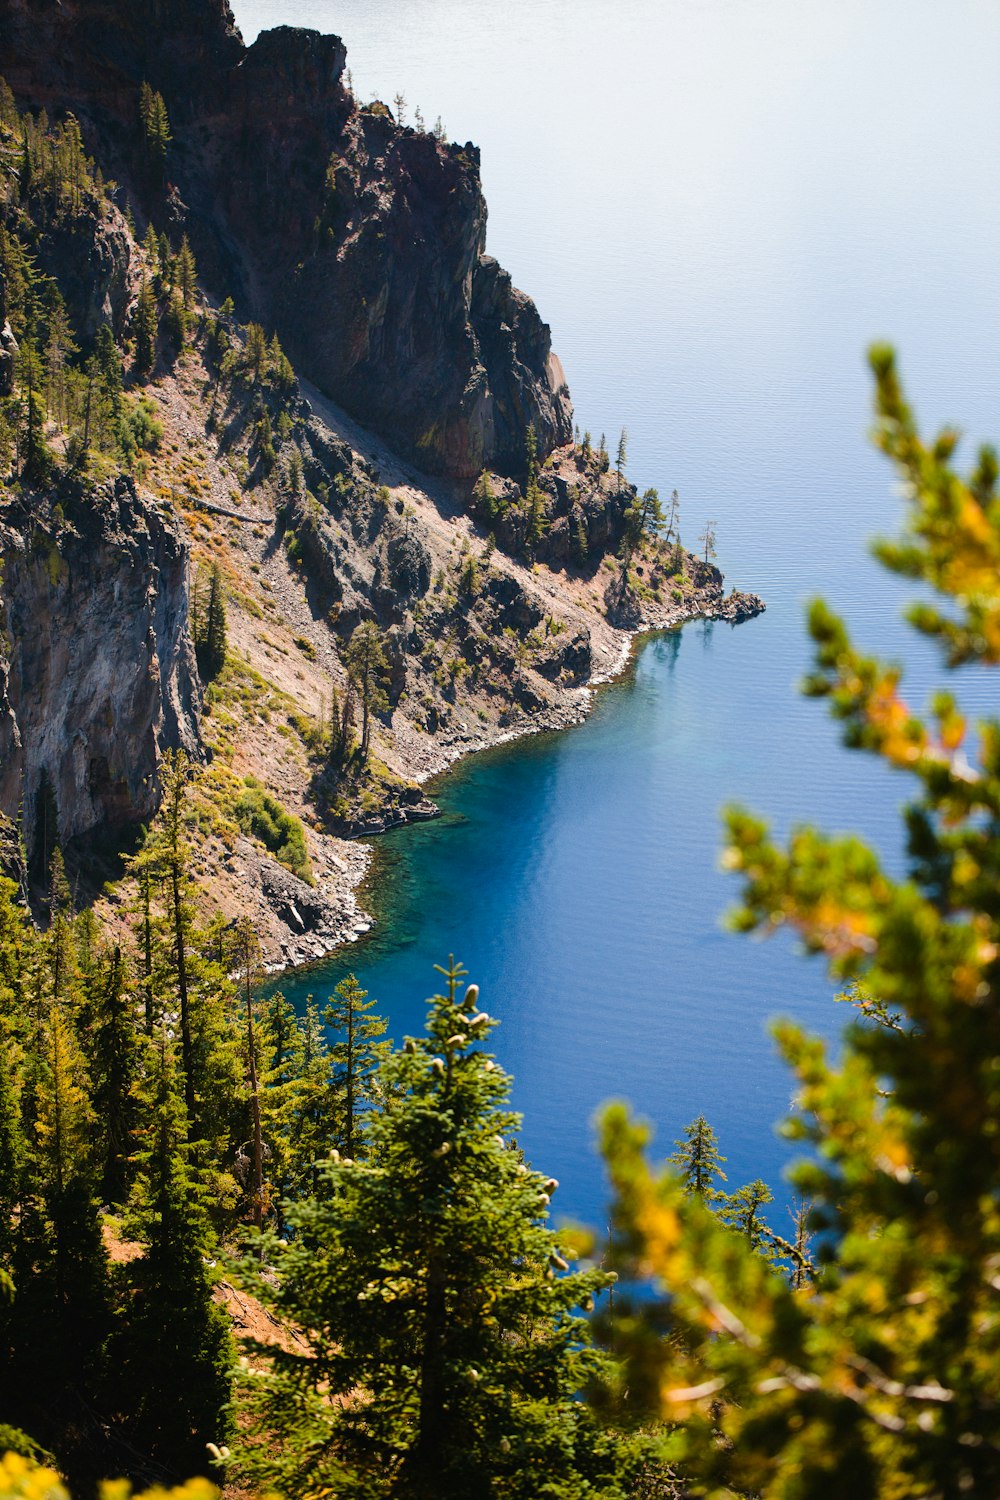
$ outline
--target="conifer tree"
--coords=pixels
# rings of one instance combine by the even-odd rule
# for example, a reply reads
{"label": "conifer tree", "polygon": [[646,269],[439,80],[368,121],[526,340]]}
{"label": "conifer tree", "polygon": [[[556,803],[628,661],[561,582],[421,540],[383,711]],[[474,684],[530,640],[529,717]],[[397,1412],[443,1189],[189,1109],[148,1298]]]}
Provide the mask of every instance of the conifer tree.
{"label": "conifer tree", "polygon": [[353,632],[345,654],[345,661],[350,679],[354,684],[361,702],[362,728],[360,751],[362,760],[368,760],[371,716],[383,712],[388,708],[389,665],[381,633],[373,621],[362,621]]}
{"label": "conifer tree", "polygon": [[367,998],[368,992],[361,989],[352,972],[337,985],[325,1011],[325,1022],[339,1035],[330,1052],[332,1084],[340,1105],[337,1146],[349,1159],[365,1155],[364,1113],[371,1104],[373,1075],[388,1051],[387,1044],[380,1041],[387,1029],[387,1021],[372,1014],[376,1001]]}
{"label": "conifer tree", "polygon": [[[196,613],[192,621],[198,665],[203,681],[211,681],[218,675],[225,663],[226,651],[226,621],[225,588],[220,566],[217,562],[211,566],[207,597],[203,612]],[[198,607],[197,587],[193,594],[193,607]]]}
{"label": "conifer tree", "polygon": [[664,531],[664,540],[669,544],[679,540],[679,531],[680,499],[678,490],[674,488],[671,494],[670,507]]}
{"label": "conifer tree", "polygon": [[317,1003],[309,996],[301,1026],[301,1064],[294,1090],[294,1102],[287,1145],[288,1171],[296,1194],[316,1187],[316,1163],[332,1148],[335,1125],[336,1103],[331,1087],[329,1048]]}
{"label": "conifer tree", "polygon": [[143,243],[143,247],[146,257],[146,269],[148,274],[155,279],[160,273],[160,264],[159,241],[153,222],[149,221]]}
{"label": "conifer tree", "polygon": [[721,1168],[726,1159],[720,1152],[715,1132],[703,1115],[699,1116],[685,1128],[685,1138],[675,1142],[676,1149],[669,1161],[678,1168],[686,1193],[696,1195],[707,1204],[715,1202],[722,1196],[715,1186],[716,1180],[726,1181],[726,1175]]}
{"label": "conifer tree", "polygon": [[[260,1442],[241,1441],[245,1477],[294,1495],[318,1488],[405,1500],[468,1500],[469,1496],[535,1500],[543,1492],[554,1499],[622,1495],[616,1478],[623,1451],[593,1426],[576,1395],[603,1363],[586,1345],[586,1326],[572,1313],[608,1284],[603,1271],[571,1272],[544,1217],[555,1183],[526,1167],[513,1140],[520,1119],[508,1109],[510,1081],[482,1048],[494,1023],[479,1007],[477,987],[463,988],[461,967],[448,966],[445,993],[431,1000],[426,1037],[408,1043],[382,1066],[380,1080],[394,1102],[372,1122],[370,1160],[349,1163],[335,1155],[321,1169],[318,1195],[288,1208],[295,1238],[278,1254],[275,1302],[282,1316],[310,1329],[310,1355],[269,1350],[270,1376],[248,1381],[251,1415]],[[267,1441],[268,1430],[281,1431],[281,1444]]]}
{"label": "conifer tree", "polygon": [[27,1150],[11,1062],[12,1047],[0,1034],[0,1271],[5,1271],[9,1266],[17,1229],[16,1216],[22,1197]]}
{"label": "conifer tree", "polygon": [[29,1432],[48,1448],[59,1444],[61,1461],[70,1477],[94,1478],[92,1448],[98,1435],[90,1413],[99,1402],[106,1375],[106,1348],[112,1322],[109,1270],[92,1183],[90,1140],[92,1112],[81,1053],[61,1005],[51,1002],[42,1034],[35,1133],[22,1193],[11,1267],[16,1292],[12,1305],[0,1309],[0,1408],[6,1420]]}
{"label": "conifer tree", "polygon": [[144,275],[140,286],[134,322],[134,328],[136,345],[135,362],[136,373],[141,377],[150,374],[155,364],[158,327],[158,317],[156,301],[148,281]]}
{"label": "conifer tree", "polygon": [[246,1048],[251,1116],[253,1129],[252,1144],[252,1182],[251,1199],[253,1222],[258,1231],[262,1228],[265,1210],[265,1199],[263,1165],[263,1141],[261,1115],[261,1092],[260,1088],[253,988],[260,962],[260,946],[250,919],[245,916],[237,923],[235,956],[242,976],[246,1018]]}
{"label": "conifer tree", "polygon": [[148,83],[143,82],[140,92],[140,119],[143,132],[143,144],[145,165],[151,179],[157,185],[162,184],[165,174],[168,149],[172,138],[167,109],[162,95],[151,88]]}
{"label": "conifer tree", "polygon": [[173,941],[173,960],[178,994],[184,1098],[189,1120],[193,1126],[196,1110],[196,1069],[190,974],[189,948],[192,938],[191,878],[189,868],[189,851],[184,829],[184,817],[190,768],[187,756],[182,752],[168,752],[163,763],[163,784],[162,821],[156,846],[156,852],[165,874],[170,927]]}
{"label": "conifer tree", "polygon": [[492,523],[498,515],[498,505],[490,476],[489,471],[484,469],[476,482],[473,493],[479,510],[488,524]]}
{"label": "conifer tree", "polygon": [[262,1133],[270,1146],[272,1155],[269,1173],[278,1201],[292,1196],[296,1179],[296,1160],[295,1143],[297,1114],[305,1066],[303,1027],[290,1004],[279,991],[263,1002],[258,1026],[260,1066],[262,1080],[261,1107]]}
{"label": "conifer tree", "polygon": [[141,1059],[140,1041],[120,948],[115,946],[99,969],[93,1027],[92,1056],[93,1093],[97,1124],[98,1178],[102,1200],[112,1206],[125,1202],[132,1176],[131,1160],[134,1153],[138,1087]]}
{"label": "conifer tree", "polygon": [[194,255],[186,233],[182,238],[176,261],[176,277],[185,310],[192,306],[197,282],[197,269]]}
{"label": "conifer tree", "polygon": [[545,533],[546,525],[545,495],[538,483],[537,438],[533,427],[529,425],[526,429],[526,462],[527,472],[525,498],[527,508],[526,541],[529,547],[535,547]]}
{"label": "conifer tree", "polygon": [[628,436],[627,431],[623,426],[621,430],[616,452],[616,464],[617,490],[620,495],[622,487],[624,472],[628,459]]}
{"label": "conifer tree", "polygon": [[17,361],[18,379],[22,395],[22,434],[20,443],[22,475],[31,482],[39,482],[45,479],[51,465],[51,453],[45,440],[45,423],[47,414],[44,397],[44,381],[42,365],[34,339],[26,335],[21,341]]}
{"label": "conifer tree", "polygon": [[136,1448],[175,1475],[209,1472],[208,1443],[223,1444],[228,1434],[233,1354],[226,1311],[214,1302],[204,1260],[213,1242],[195,1181],[185,1159],[186,1112],[177,1093],[170,1044],[161,1029],[154,1073],[150,1137],[130,1211],[127,1228],[146,1242],[145,1254],[127,1267],[129,1316],[114,1350],[125,1397],[121,1402],[130,1412],[129,1439]]}
{"label": "conifer tree", "polygon": [[762,1180],[757,1179],[725,1197],[718,1215],[722,1221],[745,1238],[750,1249],[769,1260],[773,1259],[773,1236],[762,1214],[763,1207],[773,1200],[773,1194]]}

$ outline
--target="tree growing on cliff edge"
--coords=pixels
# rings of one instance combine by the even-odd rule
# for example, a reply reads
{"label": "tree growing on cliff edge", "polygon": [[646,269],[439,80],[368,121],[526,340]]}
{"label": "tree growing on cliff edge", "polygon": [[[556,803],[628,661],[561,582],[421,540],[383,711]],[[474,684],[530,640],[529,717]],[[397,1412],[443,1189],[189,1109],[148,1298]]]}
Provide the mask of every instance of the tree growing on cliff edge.
{"label": "tree growing on cliff edge", "polygon": [[267,1348],[268,1375],[246,1381],[250,1426],[239,1443],[240,1468],[250,1483],[296,1496],[319,1489],[398,1500],[468,1500],[469,1496],[535,1500],[542,1492],[553,1500],[620,1500],[625,1450],[597,1427],[577,1395],[605,1361],[587,1346],[585,1325],[575,1313],[609,1283],[603,1271],[570,1272],[557,1236],[544,1223],[554,1182],[527,1168],[514,1142],[521,1121],[509,1108],[510,1080],[483,1049],[495,1022],[480,1009],[477,986],[464,987],[461,966],[449,964],[444,993],[432,997],[425,1037],[409,1040],[379,1071],[392,1105],[372,1121],[370,1157],[364,1164],[332,1157],[320,1168],[319,1191],[289,1211],[294,1234],[286,1248],[271,1242],[278,1277],[260,1289],[284,1319],[310,1330],[310,1353]]}
{"label": "tree growing on cliff edge", "polygon": [[162,186],[165,177],[168,150],[172,138],[166,105],[162,95],[144,81],[140,90],[139,110],[143,147],[143,164],[150,179],[155,186]]}
{"label": "tree growing on cliff edge", "polygon": [[674,488],[671,494],[670,507],[664,531],[664,541],[668,544],[679,542],[679,531],[680,499],[678,490]]}
{"label": "tree growing on cliff edge", "polygon": [[[858,652],[841,621],[818,601],[809,613],[817,660],[806,691],[828,699],[849,744],[914,777],[915,798],[904,813],[910,861],[906,878],[894,880],[862,841],[801,827],[779,846],[762,822],[739,810],[728,814],[726,865],[744,877],[743,901],[733,920],[740,930],[793,928],[810,952],[824,955],[837,981],[861,979],[899,1025],[853,1023],[834,1062],[823,1044],[787,1022],[775,1029],[781,1050],[798,1077],[796,1110],[786,1130],[814,1148],[793,1179],[815,1202],[812,1227],[824,1230],[823,1264],[815,1287],[797,1289],[778,1278],[669,1175],[653,1174],[644,1157],[648,1135],[615,1106],[604,1118],[603,1136],[616,1193],[615,1232],[621,1263],[641,1272],[670,1302],[650,1299],[628,1344],[631,1383],[672,1426],[671,1450],[695,1484],[711,1493],[754,1491],[773,1500],[1000,1494],[1000,1322],[996,1314],[1000,1237],[1000,1066],[1000,721],[982,722],[974,741],[952,694],[936,693],[928,719],[914,713],[900,693],[900,669]],[[876,381],[876,441],[900,472],[910,507],[902,538],[875,548],[884,565],[937,591],[910,608],[912,626],[939,643],[948,664],[1000,665],[1000,508],[997,453],[984,446],[967,476],[952,465],[958,434],[950,428],[924,442],[901,389],[892,352],[879,347],[870,356]],[[669,1323],[671,1339],[653,1337],[656,1319]]]}
{"label": "tree growing on cliff edge", "polygon": [[362,621],[353,632],[344,656],[349,678],[355,689],[361,704],[362,722],[360,753],[362,762],[366,762],[369,754],[371,715],[385,712],[389,706],[388,692],[390,669],[382,635],[374,621]]}
{"label": "tree growing on cliff edge", "polygon": [[225,586],[219,563],[213,563],[209,574],[207,596],[203,600],[200,584],[196,578],[192,599],[192,629],[199,672],[204,682],[212,681],[225,665],[227,636],[226,623]]}
{"label": "tree growing on cliff edge", "polygon": [[141,283],[133,323],[135,339],[135,372],[140,378],[149,375],[152,371],[156,358],[158,327],[158,316],[156,300],[148,281],[144,275]]}
{"label": "tree growing on cliff edge", "polygon": [[623,482],[625,468],[627,464],[628,442],[627,430],[624,426],[621,430],[616,453],[616,461],[617,491],[620,495]]}
{"label": "tree growing on cliff edge", "polygon": [[703,559],[707,563],[716,557],[716,521],[707,521],[703,533],[698,537],[699,545],[703,547]]}

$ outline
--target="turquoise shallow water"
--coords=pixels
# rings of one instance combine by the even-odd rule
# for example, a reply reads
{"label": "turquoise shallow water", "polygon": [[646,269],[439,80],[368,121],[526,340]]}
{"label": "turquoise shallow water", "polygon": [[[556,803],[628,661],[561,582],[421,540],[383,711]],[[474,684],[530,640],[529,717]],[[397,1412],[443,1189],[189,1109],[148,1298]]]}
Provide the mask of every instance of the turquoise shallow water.
{"label": "turquoise shallow water", "polygon": [[[740,799],[785,827],[807,817],[865,833],[901,869],[896,813],[906,782],[840,748],[820,706],[797,699],[793,686],[807,663],[802,603],[820,591],[845,613],[865,644],[908,658],[913,695],[920,700],[938,675],[934,660],[898,624],[906,591],[869,561],[865,539],[895,526],[898,506],[884,462],[865,445],[869,391],[862,350],[874,336],[894,340],[922,420],[959,419],[976,439],[1000,435],[999,89],[1000,13],[990,0],[959,0],[947,9],[925,0],[626,0],[614,6],[584,0],[236,0],[236,15],[250,38],[260,26],[291,21],[342,33],[359,96],[404,94],[457,138],[480,143],[490,214],[489,247],[536,298],[566,367],[581,425],[611,438],[628,425],[633,479],[681,490],[686,537],[717,518],[720,560],[730,581],[765,595],[767,615],[735,630],[697,625],[644,647],[631,675],[603,692],[587,725],[476,758],[441,783],[442,820],[382,840],[379,931],[307,982],[320,993],[351,965],[380,1001],[396,1037],[419,1028],[435,962],[454,950],[482,983],[486,1006],[503,1019],[496,1050],[513,1072],[530,1155],[563,1181],[562,1210],[600,1221],[603,1193],[589,1122],[601,1098],[625,1094],[656,1121],[666,1145],[699,1110],[718,1127],[732,1185],[760,1173],[778,1187],[786,1150],[772,1132],[792,1089],[766,1034],[768,1017],[792,1013],[833,1039],[844,1018],[820,969],[782,940],[758,943],[725,935],[718,922],[735,889],[716,869],[721,804]],[[970,675],[963,686],[972,711],[994,710],[991,685]]]}

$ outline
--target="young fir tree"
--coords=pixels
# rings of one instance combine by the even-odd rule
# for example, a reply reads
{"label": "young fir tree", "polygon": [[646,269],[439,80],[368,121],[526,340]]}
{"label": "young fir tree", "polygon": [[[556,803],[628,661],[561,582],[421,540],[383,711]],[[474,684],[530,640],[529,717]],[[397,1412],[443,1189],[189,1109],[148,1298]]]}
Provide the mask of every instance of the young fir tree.
{"label": "young fir tree", "polygon": [[724,1199],[719,1211],[721,1221],[744,1237],[750,1249],[759,1254],[769,1261],[774,1259],[774,1237],[762,1213],[764,1206],[773,1201],[773,1195],[762,1179],[756,1179]]}
{"label": "young fir tree", "polygon": [[537,437],[533,427],[529,425],[526,429],[526,465],[527,471],[525,495],[526,515],[526,542],[529,547],[535,547],[545,534],[547,523],[547,515],[545,505],[545,496],[538,482]]}
{"label": "young fir tree", "polygon": [[197,663],[203,680],[207,682],[213,680],[218,675],[225,663],[226,653],[226,622],[225,587],[219,563],[213,563],[210,571],[207,598],[203,603],[193,600],[197,610],[193,623]]}
{"label": "young fir tree", "polygon": [[132,1159],[134,1154],[138,1104],[137,1093],[142,1061],[141,1034],[136,1023],[135,1008],[128,990],[121,950],[115,946],[99,966],[95,977],[90,1067],[97,1127],[95,1144],[101,1201],[113,1206],[124,1203],[133,1177]]}
{"label": "young fir tree", "polygon": [[685,1128],[685,1138],[675,1142],[676,1149],[669,1161],[677,1168],[686,1193],[696,1195],[707,1204],[712,1204],[724,1196],[715,1186],[717,1180],[726,1182],[726,1174],[721,1170],[726,1158],[720,1153],[715,1132],[703,1115],[699,1116]]}
{"label": "young fir tree", "polygon": [[24,337],[21,342],[17,358],[17,375],[21,399],[22,416],[19,438],[22,477],[32,483],[41,483],[47,476],[52,466],[52,455],[45,439],[45,427],[47,412],[44,396],[44,372],[42,362],[33,337]]}
{"label": "young fir tree", "polygon": [[143,159],[146,170],[152,183],[157,186],[161,185],[165,177],[168,149],[172,138],[167,109],[162,95],[143,82],[140,92],[140,121],[143,133]]}
{"label": "young fir tree", "polygon": [[152,372],[156,359],[158,324],[158,311],[155,297],[149,282],[144,276],[141,283],[133,323],[135,342],[135,372],[138,377],[143,378]]}
{"label": "young fir tree", "polygon": [[18,1213],[22,1199],[27,1151],[12,1063],[13,1048],[4,1036],[0,1035],[0,1273],[9,1274],[10,1262],[17,1232]]}
{"label": "young fir tree", "polygon": [[489,471],[484,469],[476,482],[473,493],[477,508],[487,525],[493,525],[499,513],[499,507],[490,476]]}
{"label": "young fir tree", "polygon": [[340,1107],[337,1145],[346,1157],[355,1158],[366,1154],[365,1116],[373,1101],[373,1079],[377,1069],[388,1053],[388,1044],[380,1041],[387,1029],[387,1021],[372,1013],[376,1002],[360,987],[353,972],[337,985],[324,1011],[326,1023],[339,1035],[330,1052],[331,1079]]}
{"label": "young fir tree", "polygon": [[278,992],[262,1002],[258,1027],[260,1066],[263,1085],[261,1093],[261,1127],[272,1153],[268,1168],[278,1202],[293,1196],[296,1184],[296,1153],[294,1147],[298,1106],[305,1064],[303,1027],[290,1003]]}
{"label": "young fir tree", "polygon": [[196,1183],[186,1160],[186,1116],[178,1093],[169,1040],[162,1029],[154,1053],[149,1137],[127,1221],[128,1231],[146,1242],[144,1255],[127,1266],[128,1316],[113,1350],[124,1396],[121,1403],[130,1412],[128,1434],[131,1445],[174,1476],[211,1472],[207,1443],[223,1444],[229,1432],[233,1352],[226,1311],[214,1301],[205,1261],[213,1242]]}
{"label": "young fir tree", "polygon": [[30,1144],[11,1266],[16,1295],[9,1307],[0,1307],[0,1408],[6,1420],[27,1431],[48,1448],[57,1447],[67,1476],[82,1483],[95,1479],[95,1449],[102,1440],[94,1413],[101,1408],[105,1390],[107,1342],[112,1328],[109,1269],[92,1183],[90,1140],[93,1115],[81,1053],[62,1006],[51,1001],[40,1039],[40,1068],[34,1137]]}
{"label": "young fir tree", "polygon": [[235,959],[241,976],[245,1011],[245,1039],[252,1133],[250,1145],[250,1197],[252,1221],[258,1231],[262,1228],[266,1209],[264,1173],[264,1150],[258,1040],[255,1013],[254,985],[259,973],[261,956],[259,943],[252,922],[244,915],[236,925]]}
{"label": "young fir tree", "polygon": [[168,752],[163,763],[163,799],[156,834],[155,853],[163,873],[167,896],[168,919],[173,946],[173,964],[176,980],[185,1104],[190,1125],[194,1123],[196,1112],[196,1067],[191,985],[190,956],[193,923],[192,882],[189,866],[189,850],[184,827],[190,769],[188,758],[183,752]]}
{"label": "young fir tree", "polygon": [[320,1158],[327,1156],[333,1144],[336,1129],[337,1099],[331,1083],[329,1046],[317,1003],[309,996],[300,1025],[301,1050],[299,1067],[289,1102],[288,1129],[284,1144],[287,1173],[291,1186],[288,1196],[293,1197],[314,1190],[318,1181],[316,1165]]}
{"label": "young fir tree", "polygon": [[189,310],[193,304],[197,283],[197,269],[194,255],[186,233],[182,238],[176,261],[176,274],[177,286],[182,298],[184,309]]}
{"label": "young fir tree", "polygon": [[477,988],[461,986],[462,969],[449,965],[445,993],[431,999],[426,1037],[409,1041],[380,1070],[393,1105],[372,1120],[370,1160],[348,1163],[335,1154],[321,1169],[317,1195],[288,1209],[295,1239],[277,1255],[273,1300],[282,1316],[309,1330],[310,1353],[268,1349],[269,1375],[246,1382],[250,1428],[240,1442],[240,1466],[249,1481],[295,1495],[325,1487],[339,1495],[392,1496],[399,1500],[536,1499],[542,1492],[551,1497],[618,1496],[622,1448],[597,1430],[577,1396],[603,1362],[587,1345],[586,1325],[573,1313],[609,1283],[601,1271],[571,1273],[545,1218],[554,1182],[527,1168],[512,1138],[521,1121],[509,1108],[510,1081],[483,1049],[494,1022],[479,1009]]}
{"label": "young fir tree", "polygon": [[[788,1132],[813,1148],[792,1179],[815,1203],[812,1227],[823,1230],[823,1267],[815,1285],[795,1290],[668,1178],[653,1174],[644,1158],[645,1137],[618,1107],[604,1119],[604,1140],[616,1191],[615,1218],[623,1265],[640,1266],[652,1291],[630,1352],[629,1380],[654,1391],[653,1410],[672,1424],[674,1454],[701,1493],[757,1493],[772,1500],[1000,1494],[1000,1335],[996,1285],[1000,1254],[1000,1066],[1000,721],[986,719],[973,738],[952,694],[939,692],[926,719],[910,708],[900,690],[900,668],[859,652],[839,618],[820,602],[809,614],[817,661],[806,690],[828,699],[851,744],[914,778],[914,802],[905,810],[910,870],[900,879],[859,839],[800,827],[778,845],[760,820],[738,810],[729,813],[726,866],[744,877],[743,900],[733,920],[740,930],[795,929],[811,952],[824,955],[838,984],[859,979],[900,1025],[853,1023],[835,1052],[789,1023],[777,1028],[778,1041],[797,1078],[796,1107]],[[876,440],[897,466],[909,504],[903,536],[876,549],[885,566],[928,585],[909,619],[942,648],[948,664],[1000,665],[1000,505],[996,451],[983,447],[966,475],[954,467],[955,430],[924,441],[901,389],[891,350],[871,354],[876,383]],[[652,1336],[666,1319],[672,1338]]]}

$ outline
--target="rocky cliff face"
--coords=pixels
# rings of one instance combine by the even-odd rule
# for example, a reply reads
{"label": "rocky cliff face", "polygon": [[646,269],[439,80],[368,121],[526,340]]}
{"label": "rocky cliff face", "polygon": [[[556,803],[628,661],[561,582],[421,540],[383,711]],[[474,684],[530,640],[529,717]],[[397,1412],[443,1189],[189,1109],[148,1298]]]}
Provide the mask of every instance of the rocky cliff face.
{"label": "rocky cliff face", "polygon": [[106,170],[127,185],[136,203],[147,201],[137,149],[139,88],[144,79],[164,94],[175,134],[167,165],[173,228],[186,228],[220,297],[232,290],[243,312],[277,328],[299,370],[427,470],[469,480],[487,466],[506,474],[523,469],[525,427],[534,426],[543,456],[572,438],[570,397],[539,312],[485,252],[486,208],[480,185],[478,151],[397,126],[383,106],[360,109],[342,81],[346,52],[339,39],[285,27],[264,33],[246,49],[222,0],[0,0],[0,67],[22,104],[77,111]]}
{"label": "rocky cliff face", "polygon": [[159,798],[158,770],[163,752],[173,746],[200,756],[197,716],[201,694],[188,633],[187,550],[173,522],[122,478],[87,491],[67,482],[56,495],[28,495],[4,509],[0,526],[0,601],[5,629],[0,658],[0,812],[13,820],[23,816],[24,841],[30,854],[38,844],[41,820],[55,812],[63,844],[106,834],[116,841],[129,826],[150,819]]}

